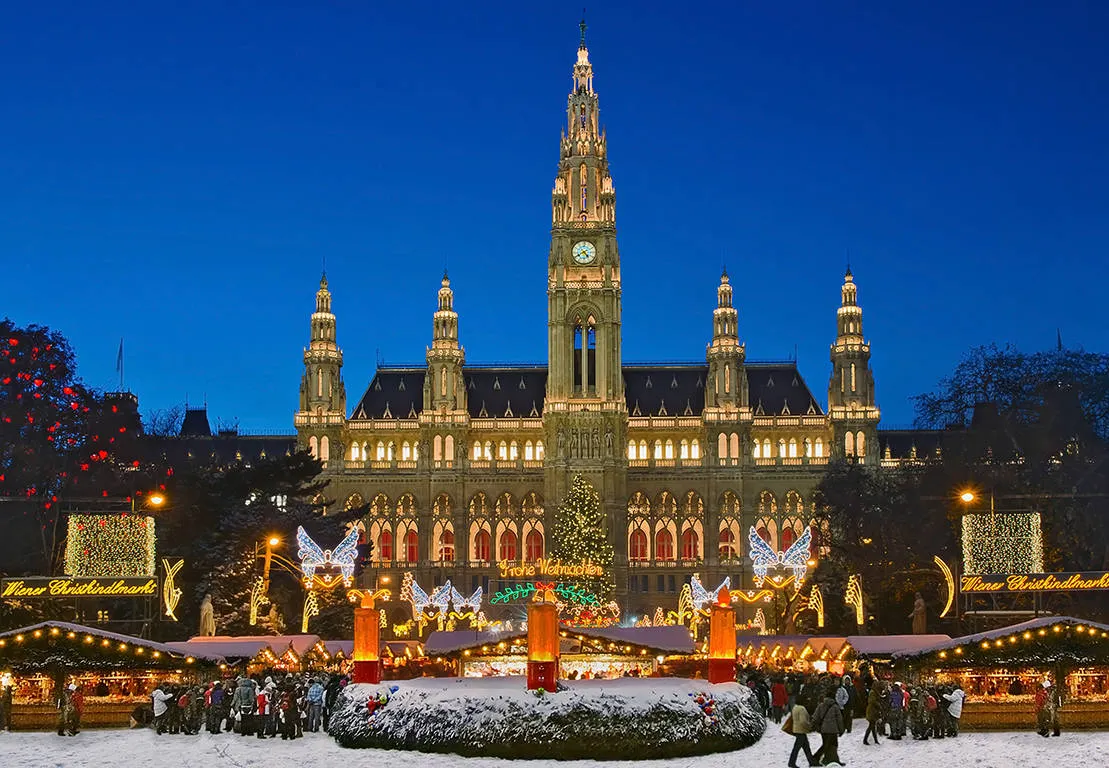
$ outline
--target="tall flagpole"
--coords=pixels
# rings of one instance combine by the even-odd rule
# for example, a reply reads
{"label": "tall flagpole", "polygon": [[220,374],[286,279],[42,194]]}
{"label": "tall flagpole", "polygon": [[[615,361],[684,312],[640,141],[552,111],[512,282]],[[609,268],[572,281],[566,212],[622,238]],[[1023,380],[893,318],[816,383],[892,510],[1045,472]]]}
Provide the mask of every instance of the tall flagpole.
{"label": "tall flagpole", "polygon": [[119,375],[119,391],[124,392],[124,341],[122,336],[121,338],[117,358],[117,371]]}

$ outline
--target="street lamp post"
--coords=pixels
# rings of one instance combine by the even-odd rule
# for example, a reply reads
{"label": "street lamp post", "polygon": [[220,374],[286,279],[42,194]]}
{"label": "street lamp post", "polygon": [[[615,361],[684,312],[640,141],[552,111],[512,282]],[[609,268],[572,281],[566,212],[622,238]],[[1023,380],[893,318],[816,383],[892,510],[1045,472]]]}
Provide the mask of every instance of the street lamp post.
{"label": "street lamp post", "polygon": [[268,594],[270,583],[270,573],[273,554],[272,549],[280,544],[280,539],[275,536],[271,536],[266,539],[265,544],[263,576],[263,593]]}

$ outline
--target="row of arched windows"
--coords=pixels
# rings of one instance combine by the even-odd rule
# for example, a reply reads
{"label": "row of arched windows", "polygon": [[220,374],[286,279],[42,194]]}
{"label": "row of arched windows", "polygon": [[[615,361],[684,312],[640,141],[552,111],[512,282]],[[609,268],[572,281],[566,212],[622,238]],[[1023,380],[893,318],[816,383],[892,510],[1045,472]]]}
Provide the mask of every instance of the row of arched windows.
{"label": "row of arched windows", "polygon": [[312,456],[323,462],[327,462],[329,459],[330,448],[329,439],[326,435],[318,438],[314,435],[309,437],[309,450]]}
{"label": "row of arched windows", "polygon": [[849,457],[855,457],[861,464],[866,457],[866,449],[865,436],[864,432],[860,431],[856,433],[847,432],[845,435],[845,455]]}
{"label": "row of arched windows", "polygon": [[764,438],[760,443],[759,439],[754,440],[753,450],[754,458],[772,458],[776,456],[780,458],[796,458],[802,456],[810,458],[815,457],[823,457],[825,453],[825,446],[822,437],[810,438],[805,437],[800,441],[796,438],[779,438],[777,445],[777,453],[773,453],[773,444],[769,438]]}
{"label": "row of arched windows", "polygon": [[[516,440],[508,441],[502,440],[498,442],[488,441],[475,441],[472,445],[471,456],[473,460],[484,460],[515,461],[521,457],[520,445]],[[528,440],[523,443],[522,458],[527,461],[537,461],[544,459],[544,446],[541,440],[535,442]]]}
{"label": "row of arched windows", "polygon": [[[517,499],[507,492],[500,494],[492,503],[484,492],[478,492],[471,497],[467,505],[468,517],[467,545],[465,555],[470,561],[488,563],[504,560],[515,562],[533,562],[545,555],[544,511],[542,498],[537,492],[529,492]],[[394,504],[384,493],[378,493],[369,504],[368,530],[361,526],[366,535],[374,544],[372,559],[378,563],[417,563],[420,559],[420,541],[415,497],[409,493],[402,494]],[[441,563],[454,562],[457,556],[455,523],[453,517],[453,505],[450,496],[444,493],[437,496],[432,507],[433,524],[430,560]],[[355,491],[345,500],[344,507],[349,510],[366,506],[362,496]]]}
{"label": "row of arched windows", "polygon": [[[664,490],[653,503],[643,492],[633,493],[628,502],[628,551],[630,561],[702,560],[704,556],[703,504],[699,495],[692,491],[687,493],[680,506],[674,496]],[[806,525],[814,525],[815,509],[806,510],[802,496],[795,490],[787,491],[780,511],[777,497],[771,491],[760,492],[755,526],[756,532],[776,551],[785,551],[801,536]],[[737,495],[729,490],[721,495],[717,536],[718,555],[723,560],[738,558],[743,554],[742,542],[745,532],[741,525],[741,503]]]}
{"label": "row of arched windows", "polygon": [[355,461],[392,461],[396,460],[407,461],[414,461],[419,459],[419,442],[406,440],[399,442],[378,440],[376,444],[368,442],[355,442],[351,444],[350,460]]}
{"label": "row of arched windows", "polygon": [[701,447],[698,439],[682,439],[676,443],[671,439],[664,440],[656,439],[650,446],[647,440],[643,439],[638,441],[628,440],[627,456],[629,460],[644,460],[648,458],[649,446],[651,449],[651,457],[657,460],[679,459],[699,459],[701,455]]}

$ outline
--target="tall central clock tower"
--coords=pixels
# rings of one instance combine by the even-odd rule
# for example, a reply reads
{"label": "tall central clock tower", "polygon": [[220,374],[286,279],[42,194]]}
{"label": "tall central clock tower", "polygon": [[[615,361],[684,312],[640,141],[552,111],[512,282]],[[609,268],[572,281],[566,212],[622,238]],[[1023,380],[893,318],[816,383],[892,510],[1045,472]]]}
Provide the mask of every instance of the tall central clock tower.
{"label": "tall central clock tower", "polygon": [[549,449],[547,453],[547,494],[554,503],[563,496],[572,476],[580,472],[595,485],[610,515],[626,500],[621,498],[627,464],[623,447],[626,443],[627,413],[621,364],[621,276],[615,224],[615,192],[608,166],[606,133],[600,128],[598,98],[593,86],[593,71],[585,41],[584,21],[567,104],[567,124],[561,138],[559,167],[552,194],[552,229],[548,268],[548,370],[544,415]]}

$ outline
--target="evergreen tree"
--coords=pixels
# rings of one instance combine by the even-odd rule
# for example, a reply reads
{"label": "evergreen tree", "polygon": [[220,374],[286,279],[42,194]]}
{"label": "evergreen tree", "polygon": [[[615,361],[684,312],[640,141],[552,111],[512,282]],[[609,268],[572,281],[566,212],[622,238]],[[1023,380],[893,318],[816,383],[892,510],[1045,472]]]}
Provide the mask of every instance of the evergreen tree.
{"label": "evergreen tree", "polygon": [[573,580],[596,595],[602,604],[610,601],[615,586],[612,571],[614,556],[614,550],[607,536],[607,529],[598,494],[592,485],[579,474],[574,477],[569,491],[556,511],[552,535],[553,543],[550,553],[551,557],[566,563],[589,562],[602,568],[603,572],[598,576],[581,578]]}

